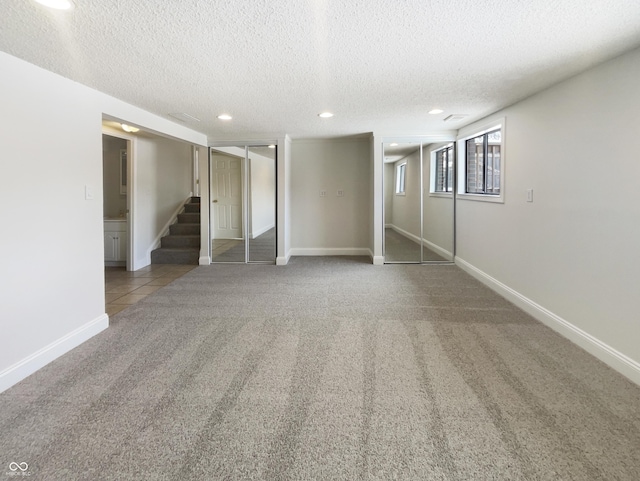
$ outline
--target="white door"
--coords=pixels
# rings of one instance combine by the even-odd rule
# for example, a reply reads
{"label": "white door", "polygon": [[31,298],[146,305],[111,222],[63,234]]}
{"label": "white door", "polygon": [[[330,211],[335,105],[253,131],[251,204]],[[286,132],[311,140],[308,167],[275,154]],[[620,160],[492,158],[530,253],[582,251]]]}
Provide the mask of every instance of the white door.
{"label": "white door", "polygon": [[212,239],[243,239],[242,224],[242,159],[234,156],[227,155],[217,152],[212,152]]}

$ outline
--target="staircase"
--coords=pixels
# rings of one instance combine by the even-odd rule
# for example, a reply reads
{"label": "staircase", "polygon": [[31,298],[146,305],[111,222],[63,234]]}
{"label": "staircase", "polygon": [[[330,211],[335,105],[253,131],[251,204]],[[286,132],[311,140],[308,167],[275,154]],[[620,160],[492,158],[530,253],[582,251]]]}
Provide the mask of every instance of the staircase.
{"label": "staircase", "polygon": [[151,252],[151,264],[193,264],[197,265],[199,261],[200,245],[200,197],[192,197],[184,206],[184,212],[177,215],[177,223],[170,226],[169,235],[162,237],[160,248],[156,249]]}

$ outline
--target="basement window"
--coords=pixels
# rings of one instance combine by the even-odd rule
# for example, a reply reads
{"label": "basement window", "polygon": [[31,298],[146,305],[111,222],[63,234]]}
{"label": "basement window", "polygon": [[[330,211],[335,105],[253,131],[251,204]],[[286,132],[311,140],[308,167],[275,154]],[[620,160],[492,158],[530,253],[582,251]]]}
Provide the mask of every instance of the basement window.
{"label": "basement window", "polygon": [[487,128],[481,129],[459,138],[458,143],[458,196],[463,199],[488,201],[493,202],[503,202],[504,182],[504,120],[498,124],[493,124]]}
{"label": "basement window", "polygon": [[449,193],[453,192],[453,170],[455,153],[453,144],[449,144],[449,145],[432,153],[433,170],[432,168],[434,180],[431,192],[440,193]]}
{"label": "basement window", "polygon": [[395,191],[396,195],[405,195],[406,177],[406,162],[396,165],[396,187]]}

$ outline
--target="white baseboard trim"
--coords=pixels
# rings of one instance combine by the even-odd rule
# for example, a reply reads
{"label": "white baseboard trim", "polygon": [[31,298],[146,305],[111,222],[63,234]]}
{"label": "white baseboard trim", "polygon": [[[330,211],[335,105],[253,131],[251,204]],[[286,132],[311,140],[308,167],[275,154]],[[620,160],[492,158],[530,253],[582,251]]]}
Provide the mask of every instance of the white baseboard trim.
{"label": "white baseboard trim", "polygon": [[199,257],[198,265],[210,265],[211,263],[211,258],[207,255],[208,256],[203,256]]}
{"label": "white baseboard trim", "polygon": [[292,248],[290,252],[290,256],[370,256],[371,251],[367,248]]}
{"label": "white baseboard trim", "polygon": [[384,256],[373,256],[372,261],[373,259],[373,265],[384,265]]}
{"label": "white baseboard trim", "polygon": [[276,224],[272,224],[265,227],[254,232],[252,232],[252,239],[257,237],[263,234],[276,226],[274,225]]}
{"label": "white baseboard trim", "polygon": [[463,259],[456,257],[455,262],[458,266],[487,286],[544,324],[579,346],[597,358],[635,383],[640,385],[640,363],[632,359],[550,311],[477,268]]}
{"label": "white baseboard trim", "polygon": [[284,266],[288,264],[289,258],[287,257],[277,257],[276,260],[276,265],[279,266]]}
{"label": "white baseboard trim", "polygon": [[51,362],[89,339],[105,329],[109,327],[109,319],[106,313],[102,315],[32,354],[20,361],[0,372],[0,392],[3,392]]}

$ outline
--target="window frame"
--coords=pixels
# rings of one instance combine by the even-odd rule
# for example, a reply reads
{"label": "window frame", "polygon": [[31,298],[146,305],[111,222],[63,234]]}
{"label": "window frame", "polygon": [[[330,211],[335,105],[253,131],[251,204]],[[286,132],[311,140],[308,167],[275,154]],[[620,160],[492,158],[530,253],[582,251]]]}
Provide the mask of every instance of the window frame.
{"label": "window frame", "polygon": [[[436,197],[451,197],[455,191],[455,170],[457,166],[456,157],[456,149],[455,142],[451,142],[434,148],[430,153],[430,182],[429,195]],[[450,151],[450,155],[453,155],[453,160],[447,160],[447,169],[445,174],[446,188],[450,187],[450,190],[437,190],[438,186],[438,164],[439,166],[438,154],[444,151]]]}
{"label": "window frame", "polygon": [[406,196],[406,187],[407,165],[407,161],[405,160],[400,162],[395,165],[395,195],[402,196]]}
{"label": "window frame", "polygon": [[[458,184],[456,195],[458,199],[477,201],[499,203],[504,203],[505,195],[506,137],[506,118],[500,118],[470,127],[468,127],[460,130],[460,134],[457,139],[457,155],[456,159]],[[487,135],[498,130],[501,130],[500,157],[500,180],[499,184],[500,194],[479,192],[478,193],[466,192],[467,186],[467,141],[479,137]],[[483,152],[487,153],[484,147]]]}

